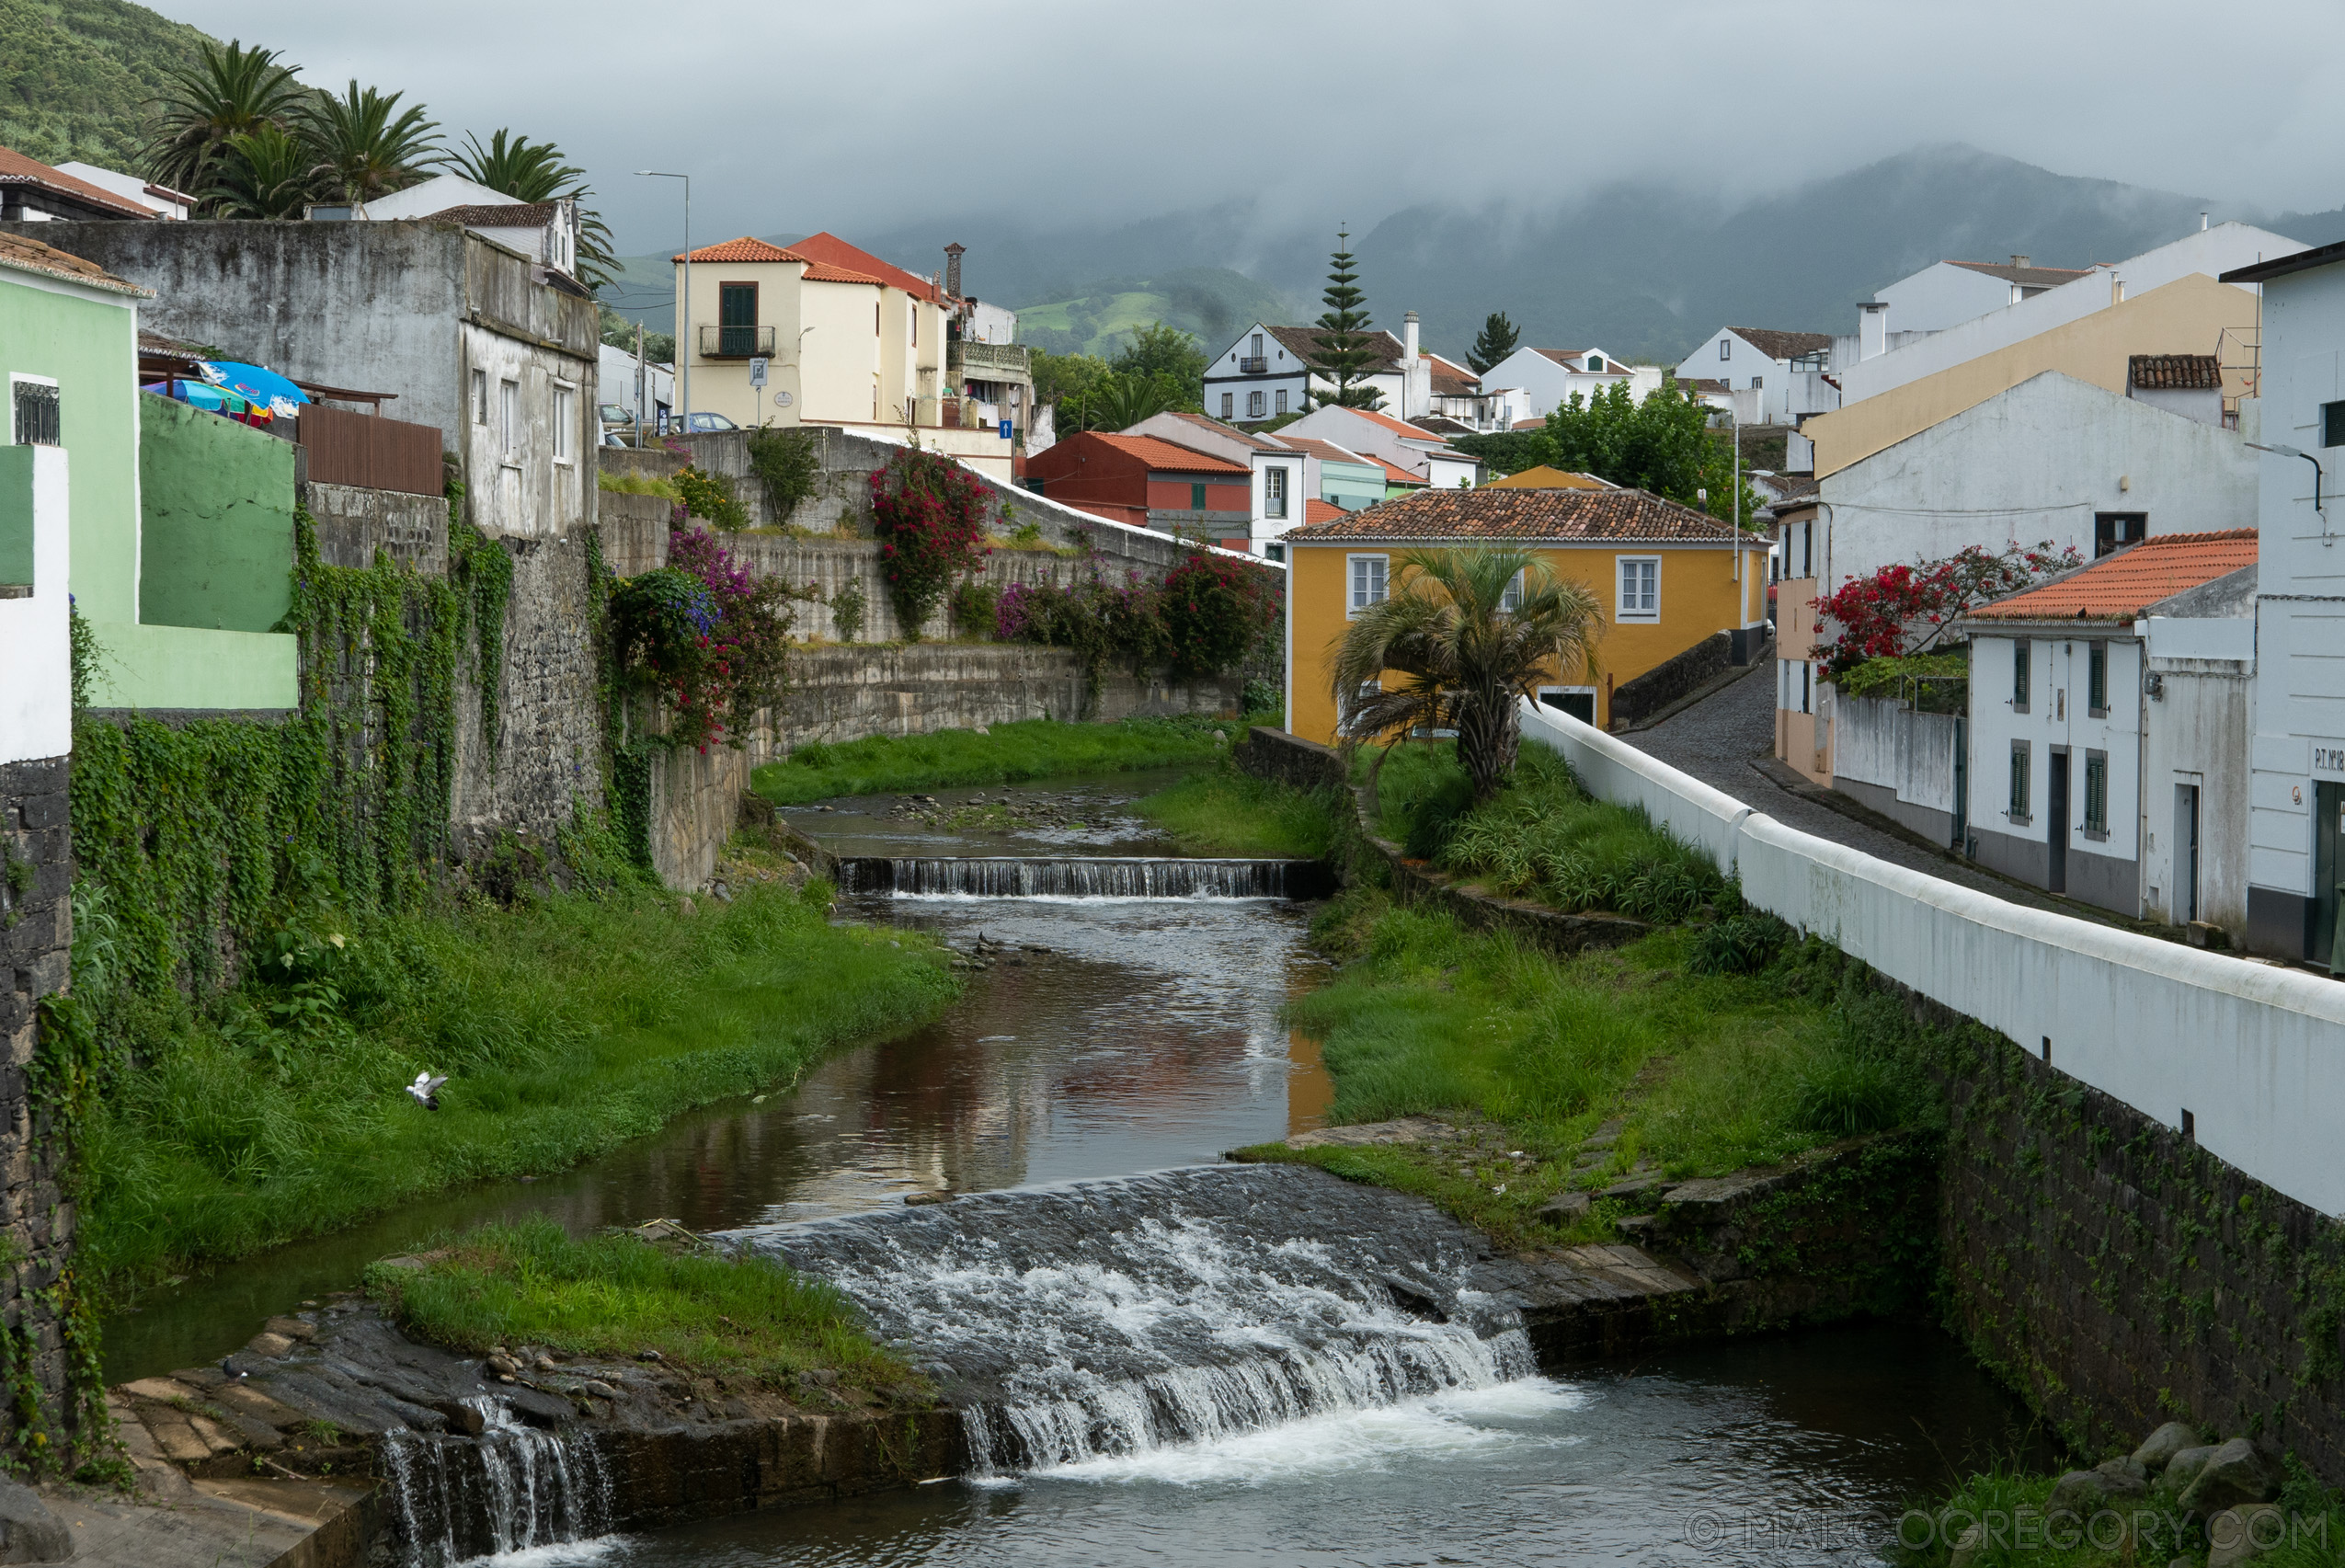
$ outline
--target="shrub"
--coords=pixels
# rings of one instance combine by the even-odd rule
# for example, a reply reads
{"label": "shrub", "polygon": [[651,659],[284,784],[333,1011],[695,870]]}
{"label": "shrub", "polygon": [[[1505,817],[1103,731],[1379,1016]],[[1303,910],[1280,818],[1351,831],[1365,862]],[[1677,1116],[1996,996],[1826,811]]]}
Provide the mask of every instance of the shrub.
{"label": "shrub", "polygon": [[1011,585],[1001,596],[995,619],[996,635],[1005,641],[1025,641],[1073,649],[1095,687],[1099,671],[1111,660],[1140,674],[1163,668],[1181,677],[1223,674],[1241,667],[1258,643],[1276,626],[1280,600],[1276,589],[1260,584],[1242,562],[1197,551],[1186,558],[1158,586],[1148,585],[1132,570],[1122,586],[1111,586],[1094,571],[1089,580],[1064,587],[1051,583]]}
{"label": "shrub", "polygon": [[669,566],[629,580],[614,594],[610,607],[613,651],[624,684],[669,702],[678,720],[673,740],[703,750],[721,740],[738,744],[758,712],[778,699],[785,681],[784,659],[794,599],[813,596],[739,564],[704,530],[671,532]]}
{"label": "shrub", "polygon": [[987,582],[975,578],[962,582],[954,589],[950,604],[951,620],[955,628],[963,634],[989,639],[996,635],[1001,589]]}
{"label": "shrub", "polygon": [[736,497],[731,479],[688,465],[676,475],[672,483],[688,517],[699,517],[726,531],[737,531],[748,525],[748,514]]}
{"label": "shrub", "polygon": [[983,544],[990,500],[975,473],[941,453],[910,447],[898,452],[870,477],[875,532],[882,546],[881,564],[906,639],[915,641],[952,580],[971,571],[990,551]]}
{"label": "shrub", "polygon": [[785,525],[798,506],[815,494],[821,472],[820,455],[813,432],[803,429],[779,429],[762,426],[749,433],[746,441],[749,464],[761,487],[769,521],[776,527]]}
{"label": "shrub", "polygon": [[1161,589],[1161,618],[1171,648],[1173,672],[1181,677],[1217,674],[1238,667],[1262,635],[1265,610],[1274,607],[1275,590],[1259,587],[1253,571],[1232,557],[1196,551],[1166,576]]}
{"label": "shrub", "polygon": [[833,591],[829,601],[835,636],[839,642],[851,643],[858,639],[863,629],[868,607],[866,595],[859,575],[851,577]]}
{"label": "shrub", "polygon": [[1788,924],[1763,911],[1748,910],[1714,921],[1696,933],[1687,967],[1693,973],[1708,975],[1753,974],[1764,969],[1796,935]]}

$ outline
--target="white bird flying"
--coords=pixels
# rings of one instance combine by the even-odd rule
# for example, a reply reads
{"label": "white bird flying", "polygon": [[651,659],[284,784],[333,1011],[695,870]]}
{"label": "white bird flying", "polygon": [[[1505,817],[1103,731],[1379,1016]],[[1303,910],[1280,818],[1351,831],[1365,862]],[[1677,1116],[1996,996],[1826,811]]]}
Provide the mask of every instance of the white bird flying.
{"label": "white bird flying", "polygon": [[406,1087],[406,1092],[427,1110],[439,1109],[438,1091],[447,1081],[446,1075],[433,1076],[427,1071],[420,1072],[413,1082]]}

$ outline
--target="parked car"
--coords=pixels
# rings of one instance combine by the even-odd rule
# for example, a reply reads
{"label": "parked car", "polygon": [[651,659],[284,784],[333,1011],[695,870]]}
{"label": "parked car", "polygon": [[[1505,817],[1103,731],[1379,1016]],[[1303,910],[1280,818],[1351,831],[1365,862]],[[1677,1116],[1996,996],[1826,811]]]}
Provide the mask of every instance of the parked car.
{"label": "parked car", "polygon": [[719,414],[705,411],[689,414],[689,432],[701,433],[736,430],[740,428],[728,418]]}

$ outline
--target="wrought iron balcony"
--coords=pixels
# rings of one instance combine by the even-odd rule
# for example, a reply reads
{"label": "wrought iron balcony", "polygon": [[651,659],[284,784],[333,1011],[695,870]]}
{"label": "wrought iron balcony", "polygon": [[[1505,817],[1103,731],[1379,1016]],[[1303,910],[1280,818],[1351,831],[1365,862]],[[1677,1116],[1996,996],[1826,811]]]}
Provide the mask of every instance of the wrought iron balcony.
{"label": "wrought iron balcony", "polygon": [[1264,356],[1250,356],[1241,358],[1239,361],[1241,373],[1247,374],[1263,374],[1268,372],[1268,359]]}
{"label": "wrought iron balcony", "polygon": [[711,359],[745,359],[761,356],[771,357],[774,352],[775,328],[769,326],[727,326],[703,324],[699,327],[699,349],[702,357]]}

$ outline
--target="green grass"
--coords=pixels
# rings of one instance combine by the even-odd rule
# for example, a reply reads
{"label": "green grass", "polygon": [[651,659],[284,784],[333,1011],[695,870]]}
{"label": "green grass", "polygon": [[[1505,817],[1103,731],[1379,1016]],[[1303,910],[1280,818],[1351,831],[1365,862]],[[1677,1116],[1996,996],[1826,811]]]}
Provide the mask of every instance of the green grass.
{"label": "green grass", "polygon": [[907,1367],[867,1338],[852,1306],[834,1288],[759,1258],[667,1250],[620,1232],[573,1239],[555,1223],[541,1219],[512,1225],[483,1225],[427,1255],[422,1268],[377,1266],[369,1272],[369,1288],[387,1300],[401,1325],[425,1341],[473,1353],[529,1345],[575,1356],[629,1358],[646,1347],[683,1371],[786,1389],[800,1370],[837,1370],[844,1382],[864,1388],[919,1386]]}
{"label": "green grass", "polygon": [[908,738],[871,738],[841,744],[812,743],[797,749],[788,760],[758,768],[752,781],[759,794],[779,805],[793,805],[847,795],[1012,783],[1059,775],[1145,770],[1208,761],[1245,735],[1243,720],[1131,719],[1114,724],[1063,723],[1044,719],[991,726],[987,736],[969,730],[948,730]]}
{"label": "green grass", "polygon": [[[1445,914],[1394,906],[1382,893],[1358,888],[1332,902],[1315,927],[1321,946],[1355,956],[1332,984],[1290,1004],[1290,1022],[1320,1038],[1335,1089],[1333,1122],[1367,1123],[1432,1112],[1488,1119],[1536,1166],[1461,1173],[1409,1149],[1307,1150],[1301,1157],[1344,1174],[1421,1193],[1504,1241],[1530,1234],[1532,1210],[1565,1187],[1601,1188],[1642,1158],[1676,1180],[1779,1161],[1849,1135],[1920,1123],[1929,1103],[1902,1052],[1910,1025],[1893,1001],[1858,986],[1818,944],[1792,950],[1758,974],[1696,974],[1702,930],[1673,926],[1624,947],[1558,960],[1506,933],[1468,932]],[[1607,1162],[1574,1179],[1572,1160],[1596,1125],[1617,1116],[1622,1127]]]}
{"label": "green grass", "polygon": [[1134,809],[1172,834],[1190,853],[1223,855],[1315,859],[1327,855],[1336,841],[1337,829],[1328,803],[1276,782],[1255,778],[1227,761],[1138,801]]}
{"label": "green grass", "polygon": [[[2205,1562],[2209,1541],[2205,1521],[2185,1520],[2172,1490],[2155,1480],[2147,1498],[2110,1505],[2124,1516],[2144,1510],[2154,1517],[2132,1549],[2105,1550],[2092,1540],[2094,1518],[2051,1527],[2043,1515],[2058,1477],[2000,1466],[1971,1476],[1942,1500],[1915,1505],[1903,1520],[1904,1539],[1886,1556],[1902,1568],[1944,1568],[1953,1561],[1953,1547],[1973,1524],[1983,1525],[1985,1540],[1969,1560],[1973,1568],[2135,1568],[2135,1564]],[[2288,1529],[2278,1545],[2251,1558],[2259,1568],[2336,1568],[2345,1562],[2345,1497],[2324,1488],[2292,1457],[2290,1479],[2278,1500]],[[2118,1541],[2118,1523],[2101,1517],[2098,1531],[2103,1542]]]}
{"label": "green grass", "polygon": [[[556,897],[506,911],[486,909],[351,927],[317,916],[290,941],[299,962],[275,984],[257,980],[201,1015],[149,1016],[134,1034],[152,1054],[108,1091],[82,1139],[87,1171],[81,1264],[120,1285],[329,1230],[462,1183],[557,1170],[655,1131],[685,1109],[787,1082],[833,1047],[932,1016],[956,987],[932,944],[907,932],[828,923],[828,886],[815,884],[803,898],[778,885],[748,888],[730,905],[706,899],[688,917],[675,898],[646,891]],[[401,1088],[421,1070],[450,1074],[436,1114],[413,1104]]]}

